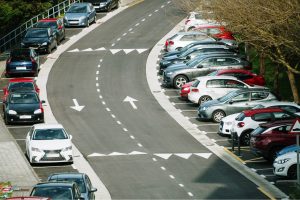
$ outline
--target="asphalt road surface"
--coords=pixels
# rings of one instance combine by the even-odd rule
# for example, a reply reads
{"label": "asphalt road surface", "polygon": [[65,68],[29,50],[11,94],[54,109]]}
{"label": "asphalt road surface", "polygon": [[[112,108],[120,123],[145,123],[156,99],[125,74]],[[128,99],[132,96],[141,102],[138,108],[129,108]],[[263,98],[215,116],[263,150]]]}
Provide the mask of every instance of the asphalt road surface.
{"label": "asphalt road surface", "polygon": [[[148,0],[125,10],[87,35],[75,44],[58,59],[51,71],[47,87],[49,103],[56,118],[73,136],[73,141],[91,165],[108,189],[113,199],[222,199],[226,198],[235,199],[263,199],[267,197],[258,190],[256,185],[234,170],[194,139],[163,110],[153,97],[146,81],[145,63],[149,52],[156,42],[177,24],[186,15],[174,7],[171,1],[153,0]],[[86,106],[80,111],[69,108],[76,103]],[[126,97],[133,98],[138,101],[123,102]]]}

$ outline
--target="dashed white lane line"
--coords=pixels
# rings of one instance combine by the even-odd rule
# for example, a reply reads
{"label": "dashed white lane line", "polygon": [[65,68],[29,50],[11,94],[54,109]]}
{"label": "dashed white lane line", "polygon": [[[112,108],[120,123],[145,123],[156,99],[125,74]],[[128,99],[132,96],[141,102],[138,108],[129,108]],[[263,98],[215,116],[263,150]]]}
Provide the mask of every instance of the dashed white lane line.
{"label": "dashed white lane line", "polygon": [[130,135],[131,140],[132,139],[134,139],[136,138],[132,135]]}
{"label": "dashed white lane line", "polygon": [[98,94],[100,91],[100,89],[97,89]]}
{"label": "dashed white lane line", "polygon": [[158,10],[153,11],[156,12],[158,12]]}
{"label": "dashed white lane line", "polygon": [[105,105],[106,104],[105,101],[102,101],[102,104]]}
{"label": "dashed white lane line", "polygon": [[114,42],[111,46],[113,46],[111,47],[115,46],[115,44]]}
{"label": "dashed white lane line", "polygon": [[145,20],[145,18],[144,18],[140,21],[144,22]]}
{"label": "dashed white lane line", "polygon": [[96,72],[97,76],[99,73],[98,69]]}
{"label": "dashed white lane line", "polygon": [[164,5],[162,5],[161,8],[164,8]]}
{"label": "dashed white lane line", "polygon": [[120,125],[121,125],[121,122],[119,121],[116,122]]}
{"label": "dashed white lane line", "polygon": [[122,38],[118,38],[117,41],[120,41],[121,39]]}
{"label": "dashed white lane line", "polygon": [[135,23],[135,26],[139,26],[140,24],[141,23],[137,23],[136,25]]}
{"label": "dashed white lane line", "polygon": [[131,28],[127,31],[131,32],[133,29]]}
{"label": "dashed white lane line", "polygon": [[[99,95],[99,98],[102,99],[103,98],[102,95]],[[99,91],[100,91],[100,90],[99,89]]]}
{"label": "dashed white lane line", "polygon": [[140,147],[142,147],[144,146],[140,143],[136,144]]}
{"label": "dashed white lane line", "polygon": [[150,17],[153,15],[151,14],[147,15]]}
{"label": "dashed white lane line", "polygon": [[115,118],[117,117],[113,114],[111,114],[112,119],[113,118]]}
{"label": "dashed white lane line", "polygon": [[[101,62],[103,62],[103,59],[98,60]],[[99,64],[98,66],[100,66]]]}
{"label": "dashed white lane line", "polygon": [[168,176],[172,179],[174,179],[176,178],[172,175],[170,175]]}
{"label": "dashed white lane line", "polygon": [[99,83],[96,83],[96,87],[99,87]]}
{"label": "dashed white lane line", "polygon": [[105,109],[109,112],[112,111],[108,108]]}
{"label": "dashed white lane line", "polygon": [[172,1],[168,1],[167,4],[170,4],[171,2]]}
{"label": "dashed white lane line", "polygon": [[[96,66],[99,68],[102,66],[100,65]],[[101,62],[101,61],[100,60],[100,62]]]}
{"label": "dashed white lane line", "polygon": [[125,128],[122,129],[126,132],[127,132],[129,131]]}
{"label": "dashed white lane line", "polygon": [[192,197],[195,196],[190,192],[188,192],[188,195]]}
{"label": "dashed white lane line", "polygon": [[157,160],[156,158],[152,158],[152,159],[155,163]]}
{"label": "dashed white lane line", "polygon": [[96,81],[98,81],[99,77],[96,77]]}
{"label": "dashed white lane line", "polygon": [[123,33],[122,37],[123,36],[126,36],[127,34],[128,33]]}
{"label": "dashed white lane line", "polygon": [[177,184],[181,187],[184,187],[184,185],[182,184]]}
{"label": "dashed white lane line", "polygon": [[167,169],[165,167],[161,166],[160,168],[165,171]]}

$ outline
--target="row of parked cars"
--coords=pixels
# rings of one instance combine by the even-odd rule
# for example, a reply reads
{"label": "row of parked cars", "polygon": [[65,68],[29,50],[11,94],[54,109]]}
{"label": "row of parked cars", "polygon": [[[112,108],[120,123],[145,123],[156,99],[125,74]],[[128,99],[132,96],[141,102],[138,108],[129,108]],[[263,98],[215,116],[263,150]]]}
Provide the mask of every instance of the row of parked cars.
{"label": "row of parked cars", "polygon": [[[44,123],[44,112],[43,105],[45,101],[39,99],[40,89],[36,84],[34,78],[24,78],[24,76],[37,76],[40,68],[40,59],[39,54],[44,53],[50,53],[66,38],[65,27],[82,26],[86,27],[96,21],[96,14],[95,9],[91,2],[86,2],[82,3],[76,3],[71,5],[63,18],[51,18],[39,20],[33,27],[28,29],[20,45],[22,47],[11,50],[10,54],[6,62],[5,76],[9,78],[13,77],[3,89],[3,111],[4,121],[6,125],[17,124],[33,124],[28,132],[25,141],[27,159],[31,164],[46,163],[73,163],[72,136],[64,128],[61,124],[50,124]],[[29,199],[95,199],[94,193],[98,190],[93,187],[89,178],[85,173],[60,173],[52,174],[48,177],[47,182],[39,183],[33,187]],[[98,9],[110,9],[118,6],[115,1],[106,2],[102,1],[97,4],[96,0],[94,3]],[[10,199],[23,199],[27,197],[14,197]]]}
{"label": "row of parked cars", "polygon": [[232,137],[242,145],[249,145],[252,152],[256,155],[264,157],[268,161],[274,162],[274,174],[295,178],[296,174],[296,135],[291,133],[291,129],[294,123],[300,119],[300,106],[292,102],[282,102],[266,85],[264,77],[251,72],[252,64],[246,59],[245,55],[239,54],[238,45],[235,40],[233,34],[226,30],[226,28],[212,20],[204,20],[201,13],[191,12],[186,21],[184,29],[166,40],[165,45],[165,53],[163,54],[159,64],[159,74],[162,75],[162,83],[163,87],[172,87],[180,90],[180,95],[182,99],[199,105],[197,115],[198,119],[202,121],[211,121],[219,123],[218,135],[228,137]]}

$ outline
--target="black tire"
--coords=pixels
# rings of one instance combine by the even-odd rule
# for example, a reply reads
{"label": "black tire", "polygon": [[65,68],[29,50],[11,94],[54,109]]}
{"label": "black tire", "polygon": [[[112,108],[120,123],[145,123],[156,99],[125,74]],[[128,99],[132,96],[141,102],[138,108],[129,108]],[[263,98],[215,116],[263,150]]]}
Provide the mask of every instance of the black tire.
{"label": "black tire", "polygon": [[294,165],[290,166],[290,168],[288,170],[287,174],[288,178],[292,179],[296,179],[297,177],[297,166],[295,165]]}
{"label": "black tire", "polygon": [[175,77],[173,82],[174,88],[179,89],[185,84],[189,81],[187,77],[183,75],[179,75]]}
{"label": "black tire", "polygon": [[6,125],[10,125],[10,123],[8,119],[6,114],[4,114],[4,122]]}
{"label": "black tire", "polygon": [[249,134],[253,131],[252,130],[248,130],[244,132],[243,132],[240,137],[240,138],[241,145],[249,146],[250,145],[250,141],[251,135]]}
{"label": "black tire", "polygon": [[275,147],[274,147],[270,149],[267,159],[269,162],[273,163],[273,162],[277,156],[277,153],[283,148],[281,147],[277,147],[279,146]]}
{"label": "black tire", "polygon": [[212,100],[212,98],[210,96],[206,95],[202,96],[199,98],[198,104],[200,105],[205,102]]}
{"label": "black tire", "polygon": [[219,123],[220,122],[222,118],[226,116],[225,112],[221,110],[217,110],[213,112],[212,116],[212,120],[217,123]]}
{"label": "black tire", "polygon": [[97,24],[96,23],[96,16],[95,14],[93,21],[93,23]]}

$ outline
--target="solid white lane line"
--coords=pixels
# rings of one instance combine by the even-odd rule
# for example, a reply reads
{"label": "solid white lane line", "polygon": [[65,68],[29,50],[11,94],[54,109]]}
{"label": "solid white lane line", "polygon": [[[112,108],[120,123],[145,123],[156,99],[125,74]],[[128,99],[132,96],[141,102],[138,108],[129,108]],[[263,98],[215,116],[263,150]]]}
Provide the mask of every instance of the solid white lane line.
{"label": "solid white lane line", "polygon": [[144,146],[140,143],[136,144],[140,147],[142,147]]}
{"label": "solid white lane line", "polygon": [[165,167],[161,166],[160,168],[165,171],[167,169]]}
{"label": "solid white lane line", "polygon": [[111,114],[112,119],[113,118],[115,118],[117,117],[113,114]]}
{"label": "solid white lane line", "polygon": [[174,179],[176,178],[172,175],[170,175],[168,176],[172,179]]}
{"label": "solid white lane line", "polygon": [[127,132],[129,131],[125,128],[122,129],[126,132]]}
{"label": "solid white lane line", "polygon": [[131,140],[132,139],[134,139],[136,138],[132,135],[130,135]]}

